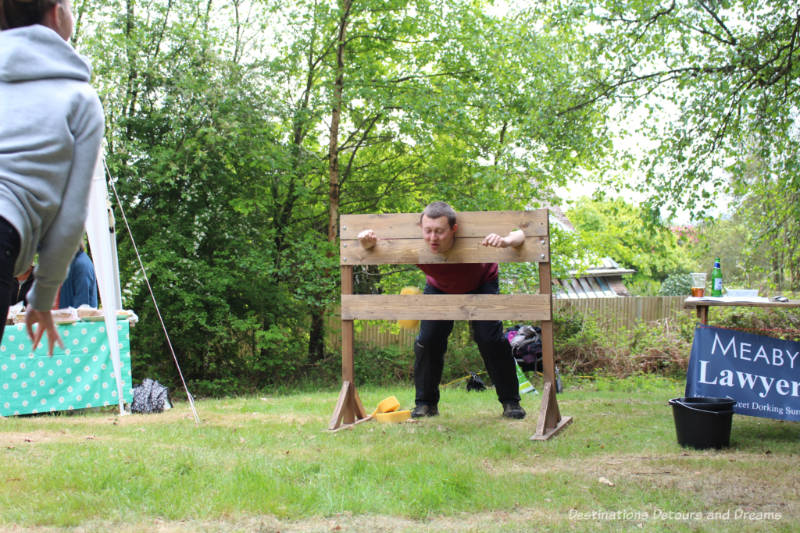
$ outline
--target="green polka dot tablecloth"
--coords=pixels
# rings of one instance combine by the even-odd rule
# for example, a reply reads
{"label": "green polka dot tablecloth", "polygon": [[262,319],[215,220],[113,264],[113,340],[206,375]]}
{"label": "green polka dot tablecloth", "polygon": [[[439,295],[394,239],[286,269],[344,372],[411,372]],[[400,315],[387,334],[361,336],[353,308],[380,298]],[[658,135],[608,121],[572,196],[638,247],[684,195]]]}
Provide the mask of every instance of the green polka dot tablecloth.
{"label": "green polka dot tablecloth", "polygon": [[[57,325],[64,344],[64,350],[56,344],[52,358],[47,355],[47,343],[45,337],[35,352],[31,350],[32,345],[23,324],[7,325],[0,346],[0,415],[6,416],[67,410],[114,405],[118,404],[118,395],[104,322],[86,322],[81,321],[68,325]],[[132,397],[130,357],[129,326],[127,320],[118,320],[117,325],[119,338],[123,400],[129,404]]]}

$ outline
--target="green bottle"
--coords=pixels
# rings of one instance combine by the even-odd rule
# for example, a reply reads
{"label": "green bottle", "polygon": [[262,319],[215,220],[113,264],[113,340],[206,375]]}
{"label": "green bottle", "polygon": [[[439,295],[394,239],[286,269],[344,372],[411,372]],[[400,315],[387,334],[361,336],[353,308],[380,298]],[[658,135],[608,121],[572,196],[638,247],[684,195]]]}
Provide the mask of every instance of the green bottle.
{"label": "green bottle", "polygon": [[713,267],[711,278],[711,287],[712,285],[711,296],[714,297],[721,297],[723,284],[722,275],[720,264],[720,259],[717,257]]}

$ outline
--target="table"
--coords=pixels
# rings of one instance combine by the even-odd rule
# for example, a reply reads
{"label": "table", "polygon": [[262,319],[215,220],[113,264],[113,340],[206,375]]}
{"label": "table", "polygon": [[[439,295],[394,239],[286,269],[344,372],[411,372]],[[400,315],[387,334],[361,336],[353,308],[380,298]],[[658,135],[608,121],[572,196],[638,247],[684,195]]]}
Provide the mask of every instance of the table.
{"label": "table", "polygon": [[[57,327],[64,344],[64,350],[56,345],[52,357],[47,356],[47,343],[44,338],[34,353],[31,349],[31,343],[23,324],[7,325],[0,347],[0,415],[5,416],[98,407],[118,404],[117,389],[104,321],[92,322],[79,321],[72,324],[61,324]],[[132,396],[129,324],[127,319],[117,321],[120,350],[121,374],[123,385],[123,401],[130,403]]]}
{"label": "table", "polygon": [[708,311],[709,307],[718,306],[739,306],[769,308],[795,308],[800,307],[800,300],[790,300],[786,302],[778,302],[761,298],[750,298],[746,297],[742,298],[732,297],[689,297],[684,302],[684,309],[696,309],[698,320],[703,324],[708,324]]}

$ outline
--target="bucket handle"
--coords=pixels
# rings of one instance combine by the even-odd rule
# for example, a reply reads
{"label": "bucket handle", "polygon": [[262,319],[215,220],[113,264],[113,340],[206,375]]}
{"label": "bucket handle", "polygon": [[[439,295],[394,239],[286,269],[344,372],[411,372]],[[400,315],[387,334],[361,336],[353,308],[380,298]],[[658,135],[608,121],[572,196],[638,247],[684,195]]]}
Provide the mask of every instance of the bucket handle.
{"label": "bucket handle", "polygon": [[728,415],[734,412],[733,410],[715,411],[700,409],[687,404],[677,399],[668,400],[671,406],[676,404],[680,406],[690,410],[707,414],[718,415]]}

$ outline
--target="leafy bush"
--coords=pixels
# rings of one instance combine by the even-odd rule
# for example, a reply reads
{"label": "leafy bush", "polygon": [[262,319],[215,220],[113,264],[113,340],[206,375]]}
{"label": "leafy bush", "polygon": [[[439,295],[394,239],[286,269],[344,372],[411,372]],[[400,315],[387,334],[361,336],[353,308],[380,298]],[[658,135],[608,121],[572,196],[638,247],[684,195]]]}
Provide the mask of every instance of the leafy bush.
{"label": "leafy bush", "polygon": [[711,325],[719,326],[787,340],[800,341],[800,317],[795,309],[770,309],[743,307],[717,307],[709,310],[709,321]]}
{"label": "leafy bush", "polygon": [[396,346],[389,346],[378,348],[373,348],[357,345],[355,348],[354,367],[356,383],[369,383],[374,385],[385,386],[400,383],[409,383],[413,378],[413,371],[414,357],[412,347]]}
{"label": "leafy bush", "polygon": [[[692,337],[693,323],[687,313],[674,318],[660,320],[653,323],[639,323],[632,329],[611,329],[601,326],[592,314],[583,314],[579,322],[575,314],[556,318],[555,354],[556,362],[562,372],[574,374],[599,373],[621,377],[644,373],[653,373],[663,375],[683,375],[687,367]],[[579,323],[581,328],[574,328]]]}
{"label": "leafy bush", "polygon": [[687,273],[679,273],[677,274],[672,274],[664,280],[659,291],[659,295],[664,296],[682,296],[691,294],[692,280],[691,275]]}

